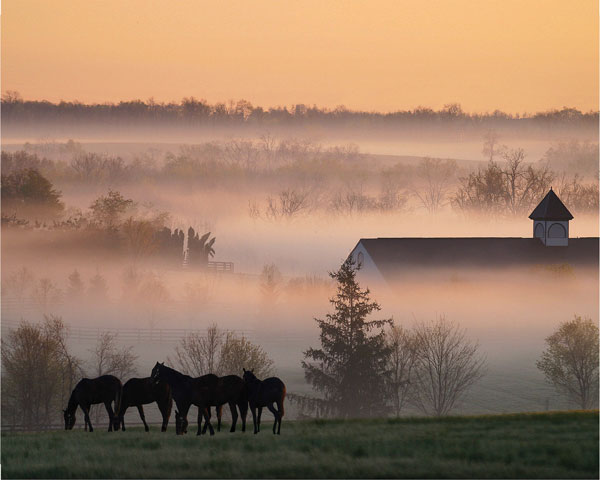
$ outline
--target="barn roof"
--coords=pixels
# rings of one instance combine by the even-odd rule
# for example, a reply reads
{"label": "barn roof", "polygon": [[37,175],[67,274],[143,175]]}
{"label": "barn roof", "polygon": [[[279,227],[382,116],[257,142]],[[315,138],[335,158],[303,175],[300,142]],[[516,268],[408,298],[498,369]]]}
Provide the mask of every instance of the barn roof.
{"label": "barn roof", "polygon": [[533,211],[530,215],[529,218],[533,220],[538,220],[563,221],[570,220],[574,218],[567,208],[551,188],[545,197]]}
{"label": "barn roof", "polygon": [[569,239],[569,247],[547,248],[536,238],[506,238],[490,237],[480,238],[468,237],[466,238],[380,238],[362,239],[358,242],[363,246],[384,278],[389,281],[414,268],[434,271],[438,269],[473,268],[496,268],[567,263],[573,265],[598,268],[598,237]]}

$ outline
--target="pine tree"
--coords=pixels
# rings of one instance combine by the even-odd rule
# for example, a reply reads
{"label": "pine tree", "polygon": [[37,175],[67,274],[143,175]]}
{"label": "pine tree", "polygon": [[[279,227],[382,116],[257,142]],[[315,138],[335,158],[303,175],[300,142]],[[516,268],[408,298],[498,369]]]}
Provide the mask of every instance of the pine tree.
{"label": "pine tree", "polygon": [[337,281],[337,294],[329,300],[336,312],[326,315],[326,319],[315,319],[320,329],[321,349],[310,348],[304,353],[306,361],[302,362],[306,380],[318,391],[322,393],[331,410],[342,417],[362,417],[380,415],[385,412],[386,392],[387,361],[390,352],[385,340],[384,326],[393,323],[391,319],[366,321],[366,319],[372,312],[381,310],[379,304],[369,299],[369,289],[362,290],[356,280],[357,266],[350,256],[337,272],[330,273],[331,277]]}

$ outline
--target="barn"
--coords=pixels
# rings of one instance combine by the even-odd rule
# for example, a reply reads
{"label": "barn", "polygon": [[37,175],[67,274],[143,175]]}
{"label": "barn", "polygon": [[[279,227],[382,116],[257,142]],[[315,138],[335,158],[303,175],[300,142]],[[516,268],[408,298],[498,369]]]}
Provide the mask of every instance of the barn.
{"label": "barn", "polygon": [[494,269],[542,265],[562,265],[567,264],[574,268],[598,268],[598,254],[599,244],[598,237],[578,238],[569,238],[569,223],[574,217],[553,190],[551,189],[529,216],[533,223],[533,236],[529,238],[492,237],[472,238],[368,238],[360,239],[350,254],[360,267],[359,280],[371,284],[404,281],[416,271],[434,273],[442,269],[457,271],[473,268]]}

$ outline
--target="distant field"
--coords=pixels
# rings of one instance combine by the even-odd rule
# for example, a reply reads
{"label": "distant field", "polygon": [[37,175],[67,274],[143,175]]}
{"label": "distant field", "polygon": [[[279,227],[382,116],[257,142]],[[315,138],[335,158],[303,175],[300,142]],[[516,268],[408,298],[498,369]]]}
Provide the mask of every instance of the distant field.
{"label": "distant field", "polygon": [[137,429],[114,433],[96,431],[91,434],[82,431],[16,434],[2,433],[2,478],[162,478],[222,477],[311,478],[393,478],[598,478],[598,411],[465,417],[358,420],[324,420],[283,422],[281,437],[273,436],[270,430],[271,419],[267,414],[261,434],[220,432],[213,437],[175,436],[172,428],[164,435],[155,428],[148,434]]}

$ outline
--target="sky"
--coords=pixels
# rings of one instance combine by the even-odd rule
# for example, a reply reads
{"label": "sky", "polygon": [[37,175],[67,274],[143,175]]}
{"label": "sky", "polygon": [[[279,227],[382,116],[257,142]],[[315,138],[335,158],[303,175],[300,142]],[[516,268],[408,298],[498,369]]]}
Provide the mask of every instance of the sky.
{"label": "sky", "polygon": [[2,91],[18,91],[24,99],[75,100],[89,103],[152,98],[156,101],[177,101],[190,96],[214,102],[243,99],[264,107],[302,103],[332,108],[339,105],[361,110],[391,111],[425,106],[437,109],[449,103],[460,103],[467,112],[484,112],[498,109],[513,113],[533,112],[568,106],[586,111],[598,109],[598,0],[559,1],[549,0],[454,0],[286,1],[90,0],[2,0]]}

